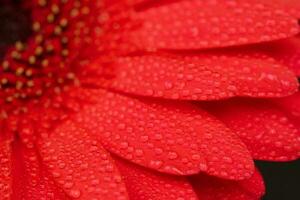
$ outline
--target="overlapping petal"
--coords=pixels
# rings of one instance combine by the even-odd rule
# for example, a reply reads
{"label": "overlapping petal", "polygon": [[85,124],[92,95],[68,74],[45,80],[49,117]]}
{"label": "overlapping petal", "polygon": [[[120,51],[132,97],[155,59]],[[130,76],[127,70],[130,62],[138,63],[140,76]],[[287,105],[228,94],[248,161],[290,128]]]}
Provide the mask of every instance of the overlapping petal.
{"label": "overlapping petal", "polygon": [[236,100],[230,100],[226,102],[215,103],[210,105],[210,110],[241,138],[251,152],[254,159],[277,161],[286,161],[296,159],[300,156],[300,137],[299,130],[293,122],[285,113],[269,100],[254,100],[238,99]]}
{"label": "overlapping petal", "polygon": [[159,48],[176,49],[193,49],[219,47],[263,42],[289,37],[299,32],[297,20],[283,10],[275,9],[271,6],[238,0],[229,1],[217,0],[192,0],[190,1],[177,1],[174,3],[152,8],[139,13],[136,18],[144,23],[142,26],[132,33],[131,41],[142,48],[153,49]]}
{"label": "overlapping petal", "polygon": [[176,200],[180,199],[185,200],[198,200],[197,196],[194,191],[192,187],[188,181],[186,177],[179,177],[163,174],[153,171],[148,170],[120,159],[114,157],[117,165],[121,173],[127,188],[129,194],[130,200]]}
{"label": "overlapping petal", "polygon": [[273,42],[267,45],[260,46],[263,50],[265,52],[276,59],[283,64],[287,66],[296,73],[296,75],[300,76],[300,38],[298,37],[293,37],[295,38],[291,38],[284,40]]}
{"label": "overlapping petal", "polygon": [[83,129],[77,126],[74,122],[66,121],[55,129],[48,138],[44,138],[40,145],[40,149],[43,160],[54,177],[55,180],[71,198],[79,198],[84,200],[88,200],[101,197],[101,199],[122,200],[128,199],[125,187],[121,179],[121,177],[110,155],[99,145],[97,141],[90,137],[88,133]]}
{"label": "overlapping petal", "polygon": [[250,179],[239,181],[232,181],[220,179],[201,174],[196,176],[190,177],[195,190],[197,192],[199,199],[204,200],[260,200],[263,195],[265,191],[263,180],[258,170],[256,170],[254,174]]}
{"label": "overlapping petal", "polygon": [[280,106],[282,110],[284,110],[287,115],[291,117],[294,122],[294,123],[298,128],[299,131],[300,129],[300,92],[297,92],[296,94],[283,98],[275,99],[271,100],[275,103],[279,106]]}
{"label": "overlapping petal", "polygon": [[0,195],[3,200],[9,200],[10,196],[12,192],[12,150],[11,141],[7,140],[2,140],[4,141],[0,141]]}
{"label": "overlapping petal", "polygon": [[13,192],[12,199],[33,200],[39,200],[43,199],[52,200],[58,200],[56,199],[66,200],[70,199],[67,195],[61,188],[57,187],[56,183],[53,180],[53,178],[44,167],[40,161],[40,159],[34,147],[28,148],[24,146],[18,141],[14,146],[13,185]]}
{"label": "overlapping petal", "polygon": [[271,5],[276,5],[282,8],[285,8],[289,13],[298,18],[300,18],[300,1],[296,0],[255,0],[256,2],[265,3]]}
{"label": "overlapping petal", "polygon": [[103,143],[104,147],[120,156],[139,164],[162,172],[181,175],[194,174],[200,171],[205,171],[210,174],[231,179],[241,179],[249,177],[253,170],[253,165],[248,151],[238,137],[227,128],[220,122],[208,114],[197,107],[183,102],[164,102],[146,99],[138,99],[120,94],[109,92],[102,90],[94,90],[90,99],[94,103],[90,106],[86,107],[78,116],[81,122]]}
{"label": "overlapping petal", "polygon": [[277,102],[278,104],[282,106],[283,110],[284,108],[286,112],[291,114],[292,116],[296,117],[300,117],[300,92],[299,92],[295,94],[284,98],[277,99],[273,99],[273,101]]}
{"label": "overlapping petal", "polygon": [[258,58],[250,55],[228,54],[214,52],[210,53],[203,53],[199,55],[179,56],[161,56],[153,55],[119,58],[113,66],[113,78],[107,81],[105,86],[117,90],[128,93],[147,96],[174,99],[203,100],[210,100],[226,98],[234,96],[269,97],[278,97],[292,94],[298,90],[298,83],[293,73],[286,68],[267,57],[263,58]]}

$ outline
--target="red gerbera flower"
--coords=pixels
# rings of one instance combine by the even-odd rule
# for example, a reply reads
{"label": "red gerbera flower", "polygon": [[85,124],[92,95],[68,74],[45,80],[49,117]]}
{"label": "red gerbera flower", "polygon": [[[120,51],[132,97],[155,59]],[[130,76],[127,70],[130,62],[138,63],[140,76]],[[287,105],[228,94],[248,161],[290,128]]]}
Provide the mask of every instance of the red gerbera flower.
{"label": "red gerbera flower", "polygon": [[[30,0],[23,7],[31,10],[32,34],[25,42],[17,42],[15,46],[5,50],[5,54],[0,71],[0,199],[87,199],[119,200],[123,199],[196,200],[240,199],[251,200],[258,199],[264,194],[264,186],[259,172],[254,168],[253,159],[273,161],[285,161],[297,159],[300,155],[299,118],[298,83],[295,73],[288,69],[287,60],[268,47],[275,45],[286,45],[299,30],[297,18],[288,14],[285,7],[240,0],[225,1],[221,0],[122,0]],[[267,43],[279,39],[285,40]]]}

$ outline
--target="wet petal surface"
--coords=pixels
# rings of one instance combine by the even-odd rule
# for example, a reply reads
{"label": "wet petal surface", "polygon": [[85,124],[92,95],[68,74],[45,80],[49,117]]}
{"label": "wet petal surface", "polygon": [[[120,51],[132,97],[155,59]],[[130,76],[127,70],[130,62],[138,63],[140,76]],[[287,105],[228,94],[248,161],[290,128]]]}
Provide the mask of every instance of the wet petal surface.
{"label": "wet petal surface", "polygon": [[43,200],[41,199],[50,200],[68,200],[70,199],[64,191],[54,182],[53,178],[49,172],[45,168],[40,161],[39,155],[37,154],[36,149],[31,147],[29,148],[25,146],[18,141],[14,146],[14,158],[13,191],[13,195],[12,199],[33,200]]}
{"label": "wet petal surface", "polygon": [[198,194],[199,199],[204,200],[260,200],[263,195],[265,191],[263,180],[257,169],[253,176],[249,179],[241,181],[230,181],[216,178],[204,175],[199,175],[191,177],[191,181],[195,189]]}
{"label": "wet petal surface", "polygon": [[95,102],[90,106],[86,107],[78,116],[81,123],[97,137],[108,150],[122,157],[139,164],[162,172],[181,175],[194,174],[200,171],[204,171],[210,174],[231,179],[242,179],[250,176],[253,170],[253,163],[248,151],[238,137],[217,120],[197,107],[188,103],[180,102],[161,102],[144,99],[137,99],[127,96],[102,90],[94,90],[90,99]]}
{"label": "wet petal surface", "polygon": [[297,34],[299,30],[296,19],[292,17],[283,10],[275,9],[271,6],[238,0],[229,1],[217,0],[192,0],[190,1],[179,1],[175,3],[153,8],[139,13],[137,17],[140,20],[145,22],[142,27],[132,34],[132,41],[138,46],[145,48],[192,49],[207,48],[229,46],[261,42],[285,38],[289,36]]}
{"label": "wet petal surface", "polygon": [[3,200],[9,200],[12,192],[12,167],[12,151],[11,142],[7,140],[6,142],[5,140],[0,142],[0,195]]}
{"label": "wet petal surface", "polygon": [[119,169],[126,184],[127,189],[129,194],[130,200],[179,200],[198,200],[197,196],[194,192],[192,187],[188,181],[186,177],[179,177],[163,174],[143,168],[120,159],[115,157],[116,163]]}
{"label": "wet petal surface", "polygon": [[269,100],[251,100],[240,99],[236,100],[231,100],[221,103],[210,104],[210,110],[232,130],[241,138],[251,152],[254,159],[274,161],[285,161],[297,159],[300,155],[300,133],[293,121],[285,113]]}
{"label": "wet petal surface", "polygon": [[113,78],[106,81],[105,87],[112,88],[127,93],[147,96],[174,99],[201,100],[210,100],[226,98],[234,96],[269,97],[278,97],[292,94],[298,90],[298,83],[295,75],[284,66],[277,63],[269,57],[256,58],[255,56],[210,53],[193,56],[140,56],[121,58],[113,65]]}
{"label": "wet petal surface", "polygon": [[265,52],[267,53],[283,64],[287,66],[292,70],[294,71],[296,75],[300,76],[300,37],[293,37],[295,38],[290,38],[288,39],[270,43],[269,45],[263,46]]}
{"label": "wet petal surface", "polygon": [[96,198],[105,200],[109,199],[114,200],[127,200],[126,190],[119,173],[108,153],[93,139],[89,135],[85,130],[79,127],[74,122],[68,121],[57,127],[52,134],[41,142],[40,149],[44,162],[51,172],[57,182],[71,198],[78,199],[89,200]]}

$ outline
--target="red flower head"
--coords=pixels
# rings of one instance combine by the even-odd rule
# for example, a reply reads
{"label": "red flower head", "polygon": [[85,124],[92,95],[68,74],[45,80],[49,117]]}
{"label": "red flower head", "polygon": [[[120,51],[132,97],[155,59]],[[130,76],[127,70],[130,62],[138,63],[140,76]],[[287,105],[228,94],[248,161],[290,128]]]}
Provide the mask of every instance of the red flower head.
{"label": "red flower head", "polygon": [[0,72],[0,199],[57,200],[63,199],[102,200],[226,200],[259,200],[265,191],[261,176],[254,166],[253,159],[272,161],[287,161],[296,159],[300,156],[299,123],[300,111],[298,85],[300,51],[299,38],[294,37],[299,31],[297,19],[300,9],[294,9],[293,15],[289,15],[290,4],[271,5],[273,1],[241,0],[73,0],[25,0],[22,8],[31,12],[32,31],[29,38],[5,49]]}

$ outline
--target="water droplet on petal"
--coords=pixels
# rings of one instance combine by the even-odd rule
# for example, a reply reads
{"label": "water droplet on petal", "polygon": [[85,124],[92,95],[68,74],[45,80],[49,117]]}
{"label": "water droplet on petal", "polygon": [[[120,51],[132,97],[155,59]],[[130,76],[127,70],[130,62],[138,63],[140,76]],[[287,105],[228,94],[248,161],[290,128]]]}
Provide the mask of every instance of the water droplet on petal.
{"label": "water droplet on petal", "polygon": [[72,198],[79,198],[81,194],[80,190],[74,189],[75,190],[71,190],[69,194]]}

